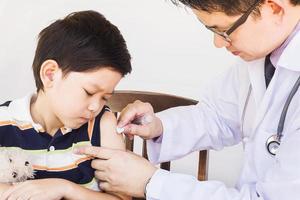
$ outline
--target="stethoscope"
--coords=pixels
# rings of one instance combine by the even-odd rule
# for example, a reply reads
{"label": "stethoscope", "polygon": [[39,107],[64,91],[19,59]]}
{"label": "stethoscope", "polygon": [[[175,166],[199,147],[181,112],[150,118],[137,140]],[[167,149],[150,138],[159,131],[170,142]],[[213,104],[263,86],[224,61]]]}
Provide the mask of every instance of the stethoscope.
{"label": "stethoscope", "polygon": [[[269,137],[266,142],[266,148],[268,152],[269,153],[274,156],[276,155],[277,151],[279,148],[281,142],[282,134],[284,128],[284,124],[288,110],[290,104],[292,100],[300,85],[300,76],[299,76],[292,89],[286,101],[282,111],[281,114],[280,119],[278,124],[277,133]],[[252,88],[250,85],[246,100],[242,118],[244,118],[245,112],[250,96]]]}
{"label": "stethoscope", "polygon": [[269,153],[274,156],[275,154],[276,156],[277,151],[279,148],[281,141],[284,124],[289,106],[292,100],[300,85],[300,75],[293,87],[286,101],[282,111],[278,125],[277,132],[277,134],[271,136],[267,139],[266,143],[266,147]]}

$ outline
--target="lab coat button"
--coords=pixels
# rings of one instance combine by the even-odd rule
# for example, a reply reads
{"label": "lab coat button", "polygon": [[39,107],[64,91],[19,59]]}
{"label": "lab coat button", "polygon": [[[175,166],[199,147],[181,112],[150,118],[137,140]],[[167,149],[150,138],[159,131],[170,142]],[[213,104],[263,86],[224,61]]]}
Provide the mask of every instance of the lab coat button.
{"label": "lab coat button", "polygon": [[249,141],[249,137],[244,137],[243,140],[244,143],[247,143]]}

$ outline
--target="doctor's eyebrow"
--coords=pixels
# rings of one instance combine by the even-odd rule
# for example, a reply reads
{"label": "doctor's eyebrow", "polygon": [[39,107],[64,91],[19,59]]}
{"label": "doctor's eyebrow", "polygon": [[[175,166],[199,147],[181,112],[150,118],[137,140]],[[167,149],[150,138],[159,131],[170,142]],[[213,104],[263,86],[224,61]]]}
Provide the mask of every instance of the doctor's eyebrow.
{"label": "doctor's eyebrow", "polygon": [[215,25],[210,26],[206,25],[197,17],[196,18],[200,23],[206,27],[214,29],[217,29],[218,27],[219,26]]}
{"label": "doctor's eyebrow", "polygon": [[225,29],[223,30],[227,30],[229,28],[227,27],[220,27],[217,25],[213,25],[209,26],[204,24],[198,17],[196,17],[198,21],[206,27],[212,29],[221,30]]}

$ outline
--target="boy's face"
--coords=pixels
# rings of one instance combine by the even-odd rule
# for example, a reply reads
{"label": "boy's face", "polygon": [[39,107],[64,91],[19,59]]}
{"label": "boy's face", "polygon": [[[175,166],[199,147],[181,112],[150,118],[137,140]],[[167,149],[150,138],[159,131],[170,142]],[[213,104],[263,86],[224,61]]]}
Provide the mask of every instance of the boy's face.
{"label": "boy's face", "polygon": [[108,98],[110,98],[116,86],[123,76],[120,73],[112,70],[112,69],[108,67],[106,68],[101,68],[93,71],[85,72],[71,72],[64,76],[60,69],[53,75],[53,81],[51,87],[47,88],[45,92],[49,101],[52,111],[57,120],[66,127],[73,128],[73,129],[78,128],[90,120],[90,119],[99,114],[103,107],[106,103]]}

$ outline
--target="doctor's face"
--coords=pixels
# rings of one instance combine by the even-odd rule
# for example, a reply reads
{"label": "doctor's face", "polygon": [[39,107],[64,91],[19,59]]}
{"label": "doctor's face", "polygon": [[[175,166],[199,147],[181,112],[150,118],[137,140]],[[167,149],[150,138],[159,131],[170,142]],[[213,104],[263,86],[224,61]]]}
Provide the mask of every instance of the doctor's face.
{"label": "doctor's face", "polygon": [[251,61],[260,58],[264,57],[270,53],[284,41],[282,37],[283,32],[280,29],[279,23],[274,23],[275,21],[272,10],[268,9],[268,5],[262,5],[260,10],[261,14],[260,16],[256,16],[250,14],[243,23],[239,24],[228,36],[225,33],[239,21],[242,15],[234,16],[229,16],[222,12],[215,12],[209,13],[205,11],[193,9],[194,13],[200,22],[204,24],[207,28],[213,31],[214,37],[214,45],[218,48],[224,47],[231,53],[235,56],[239,56],[241,58],[246,61]]}

